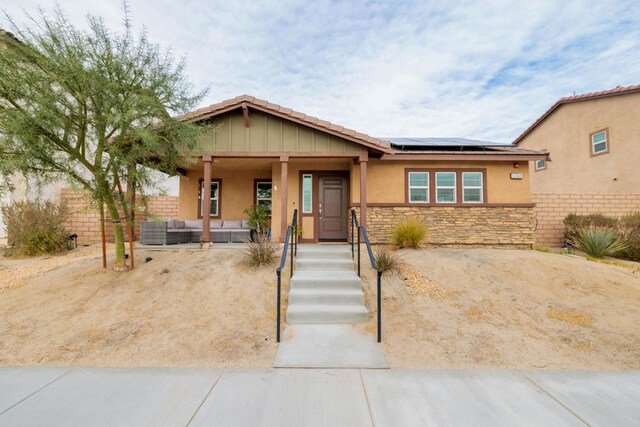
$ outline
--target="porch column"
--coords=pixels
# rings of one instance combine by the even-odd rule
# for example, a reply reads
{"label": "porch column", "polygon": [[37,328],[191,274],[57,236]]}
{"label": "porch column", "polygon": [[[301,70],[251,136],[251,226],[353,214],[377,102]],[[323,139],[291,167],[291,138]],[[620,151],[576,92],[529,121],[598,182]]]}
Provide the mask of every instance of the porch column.
{"label": "porch column", "polygon": [[366,226],[367,200],[366,190],[367,186],[367,169],[368,153],[361,155],[359,160],[360,182],[360,225]]}
{"label": "porch column", "polygon": [[281,164],[281,208],[281,230],[280,241],[284,242],[286,235],[288,223],[288,214],[287,210],[288,194],[288,156],[281,156],[280,160]]}
{"label": "porch column", "polygon": [[211,171],[212,161],[212,156],[203,156],[202,159],[204,167],[203,186],[204,187],[201,195],[201,199],[203,212],[202,219],[203,229],[200,241],[208,246],[209,246],[211,241],[210,234],[210,229],[211,185],[211,179],[212,175]]}

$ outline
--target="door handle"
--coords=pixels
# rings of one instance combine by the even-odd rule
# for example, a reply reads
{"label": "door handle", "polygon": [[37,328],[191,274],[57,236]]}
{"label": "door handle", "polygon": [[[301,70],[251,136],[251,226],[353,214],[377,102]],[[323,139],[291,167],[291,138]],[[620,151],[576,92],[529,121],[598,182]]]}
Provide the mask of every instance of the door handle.
{"label": "door handle", "polygon": [[320,202],[319,207],[319,219],[322,219],[322,205]]}

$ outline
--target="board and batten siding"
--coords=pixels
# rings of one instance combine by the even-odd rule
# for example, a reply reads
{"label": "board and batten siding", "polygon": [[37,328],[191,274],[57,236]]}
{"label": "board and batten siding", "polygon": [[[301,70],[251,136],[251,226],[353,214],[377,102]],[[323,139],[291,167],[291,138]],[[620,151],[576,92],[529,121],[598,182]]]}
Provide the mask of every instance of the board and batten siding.
{"label": "board and batten siding", "polygon": [[366,148],[341,138],[301,125],[256,111],[251,109],[250,116],[250,127],[245,127],[244,119],[241,112],[233,112],[219,116],[213,122],[214,129],[203,136],[196,151],[207,152],[345,152],[364,152]]}

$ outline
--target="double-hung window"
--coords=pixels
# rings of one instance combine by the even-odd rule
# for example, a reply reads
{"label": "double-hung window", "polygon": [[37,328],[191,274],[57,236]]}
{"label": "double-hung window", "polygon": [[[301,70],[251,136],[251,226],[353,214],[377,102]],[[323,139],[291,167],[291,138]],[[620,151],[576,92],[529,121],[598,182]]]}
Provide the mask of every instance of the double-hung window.
{"label": "double-hung window", "polygon": [[256,199],[255,204],[265,206],[268,210],[270,214],[272,210],[272,181],[256,181]]}
{"label": "double-hung window", "polygon": [[609,147],[607,137],[607,129],[591,134],[591,151],[592,155],[597,155],[606,153],[609,151]]}
{"label": "double-hung window", "polygon": [[409,203],[429,203],[429,172],[408,172],[408,186]]}
{"label": "double-hung window", "polygon": [[[211,185],[210,200],[211,200],[210,215],[211,217],[215,217],[219,216],[219,210],[220,188],[220,181],[211,181]],[[201,198],[200,209],[200,216],[203,217],[204,215],[204,205],[203,201],[206,196],[204,193],[204,183],[202,181],[200,191]]]}
{"label": "double-hung window", "polygon": [[462,172],[462,193],[463,203],[483,203],[483,172]]}
{"label": "double-hung window", "polygon": [[456,172],[435,172],[436,188],[436,203],[456,203]]}

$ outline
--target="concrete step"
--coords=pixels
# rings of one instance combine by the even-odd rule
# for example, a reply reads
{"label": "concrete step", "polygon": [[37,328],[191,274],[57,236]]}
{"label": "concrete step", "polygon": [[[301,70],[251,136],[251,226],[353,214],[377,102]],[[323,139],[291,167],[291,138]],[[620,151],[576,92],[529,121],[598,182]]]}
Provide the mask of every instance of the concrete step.
{"label": "concrete step", "polygon": [[329,273],[332,271],[354,271],[354,262],[349,258],[345,259],[317,258],[298,258],[295,263],[295,270],[302,271],[322,271]]}
{"label": "concrete step", "polygon": [[348,290],[346,289],[361,290],[361,280],[354,271],[329,271],[295,270],[291,281],[291,289],[322,289],[327,288]]}
{"label": "concrete step", "polygon": [[306,245],[298,247],[297,258],[302,259],[318,258],[325,259],[351,259],[351,247],[342,245],[338,246],[328,245],[325,246],[321,245]]}
{"label": "concrete step", "polygon": [[329,304],[341,305],[364,304],[364,295],[362,291],[358,289],[337,289],[327,288],[325,289],[292,289],[289,294],[289,304],[308,304],[312,305]]}
{"label": "concrete step", "polygon": [[290,324],[339,324],[363,322],[368,319],[368,313],[364,305],[313,304],[292,304],[288,306],[286,314],[286,321]]}

